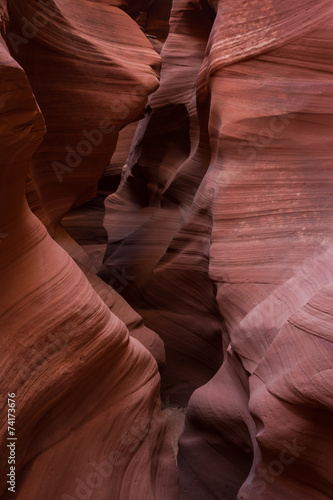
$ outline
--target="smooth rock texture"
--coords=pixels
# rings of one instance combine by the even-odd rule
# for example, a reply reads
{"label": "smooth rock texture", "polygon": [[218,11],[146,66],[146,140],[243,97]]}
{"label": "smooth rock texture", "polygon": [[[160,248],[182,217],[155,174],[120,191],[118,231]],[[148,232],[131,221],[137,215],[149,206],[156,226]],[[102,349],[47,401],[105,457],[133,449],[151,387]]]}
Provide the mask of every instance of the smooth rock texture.
{"label": "smooth rock texture", "polygon": [[[175,1],[171,12],[169,36],[162,51],[161,85],[148,102],[152,110],[139,127],[118,192],[106,199],[105,227],[110,237],[101,276],[107,281],[114,266],[126,266],[135,277],[121,294],[140,312],[146,324],[157,332],[165,342],[167,370],[162,378],[163,390],[176,403],[185,404],[194,387],[199,387],[190,399],[185,431],[180,440],[179,467],[182,499],[265,499],[331,498],[332,438],[330,422],[332,406],[332,302],[328,306],[331,288],[333,183],[332,176],[332,2],[307,3],[273,2],[197,2]],[[212,377],[222,359],[222,350],[225,356],[221,369]]]}
{"label": "smooth rock texture", "polygon": [[[139,341],[130,336],[125,324],[110,308],[124,316],[131,331],[141,340],[153,343],[156,335],[140,325],[141,319],[128,307],[125,316],[123,298],[111,304],[110,297],[103,297],[103,286],[96,292],[69,254],[53,240],[42,223],[31,211],[25,198],[26,178],[34,152],[41,142],[46,131],[43,118],[23,69],[13,60],[1,38],[0,50],[1,126],[1,235],[0,255],[1,279],[1,392],[3,399],[1,418],[1,500],[14,497],[6,484],[8,468],[7,427],[7,393],[16,393],[15,425],[17,441],[15,498],[29,500],[46,500],[91,497],[98,500],[112,496],[123,500],[131,498],[149,499],[158,498],[172,500],[178,496],[175,462],[160,407],[159,378],[156,362]],[[160,341],[157,347],[163,359],[163,348]],[[62,240],[67,237],[57,233],[57,239]]]}
{"label": "smooth rock texture", "polygon": [[[168,397],[175,404],[186,406],[190,395],[197,387],[207,382],[214,374],[222,363],[222,333],[224,326],[216,304],[213,286],[208,276],[208,252],[210,244],[211,213],[209,205],[212,194],[206,192],[194,199],[195,214],[188,223],[189,210],[199,184],[203,178],[209,165],[208,137],[200,127],[193,91],[203,59],[206,45],[212,24],[212,13],[193,3],[179,1],[173,4],[170,21],[170,32],[162,52],[163,67],[160,86],[148,103],[152,109],[138,126],[132,149],[117,192],[106,199],[104,224],[109,236],[105,260],[99,274],[107,283],[115,270],[125,269],[134,279],[128,282],[122,294],[143,317],[146,325],[158,332],[165,343],[167,356],[167,366],[162,381],[164,398]],[[182,225],[184,233],[176,234]]]}
{"label": "smooth rock texture", "polygon": [[[332,132],[333,122],[333,8],[331,0],[299,1],[187,0],[120,1],[11,0],[0,0],[3,36],[12,55],[1,40],[0,88],[1,194],[0,230],[2,381],[3,407],[8,392],[17,392],[17,435],[19,442],[16,497],[22,500],[71,500],[80,498],[134,500],[331,500],[333,488],[333,344]],[[1,415],[1,500],[13,498],[7,488],[6,409]],[[36,22],[37,11],[47,20],[30,39],[26,27]]]}
{"label": "smooth rock texture", "polygon": [[[41,201],[42,209],[36,212],[53,234],[56,226],[69,209],[91,199],[95,195],[97,183],[104,171],[115,148],[119,129],[137,117],[144,107],[148,94],[158,87],[157,71],[161,60],[147,39],[132,19],[120,9],[105,2],[91,2],[87,0],[72,2],[51,0],[44,4],[36,0],[31,2],[8,0],[8,7],[10,20],[7,30],[7,42],[12,54],[23,67],[27,74],[46,122],[48,133],[33,159],[31,176]],[[22,35],[30,33],[30,38],[21,41]]]}

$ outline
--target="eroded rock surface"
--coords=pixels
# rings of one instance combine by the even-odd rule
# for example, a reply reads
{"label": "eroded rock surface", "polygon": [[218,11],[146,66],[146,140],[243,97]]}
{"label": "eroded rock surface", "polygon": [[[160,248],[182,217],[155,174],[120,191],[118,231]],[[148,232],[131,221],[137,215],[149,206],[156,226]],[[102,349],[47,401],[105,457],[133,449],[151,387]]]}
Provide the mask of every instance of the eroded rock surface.
{"label": "eroded rock surface", "polygon": [[[185,431],[180,440],[179,460],[182,498],[200,499],[330,498],[332,486],[330,472],[333,456],[322,435],[332,444],[330,425],[332,405],[332,304],[328,306],[332,283],[332,144],[332,7],[330,2],[301,5],[269,1],[258,4],[239,2],[173,2],[169,35],[162,52],[161,86],[148,102],[152,110],[137,135],[120,188],[106,200],[105,226],[110,236],[101,276],[106,280],[113,265],[127,266],[137,278],[122,294],[141,314],[148,325],[160,334],[166,345],[168,370],[163,380],[163,388],[176,401],[184,404],[194,385],[202,385],[206,376],[211,380],[196,391],[190,400]],[[212,379],[209,372],[215,370],[224,350],[224,364]],[[317,466],[311,461],[321,455]],[[214,333],[222,341],[214,343]]]}
{"label": "eroded rock surface", "polygon": [[[1,128],[1,244],[0,248],[1,286],[1,393],[3,397],[1,417],[1,499],[12,498],[14,492],[7,490],[7,393],[16,393],[15,429],[17,441],[15,498],[29,500],[48,500],[90,497],[96,499],[109,498],[161,498],[173,500],[178,495],[175,462],[160,407],[158,367],[154,359],[138,340],[130,336],[126,324],[110,309],[117,310],[122,318],[124,306],[103,297],[103,287],[89,281],[70,256],[49,234],[45,226],[31,211],[25,197],[26,179],[36,147],[43,148],[43,134],[47,135],[42,114],[37,105],[25,72],[12,57],[1,38],[0,50]],[[140,337],[150,332],[140,325],[140,319],[128,306],[125,319],[130,329]],[[63,197],[58,204],[64,209],[65,188]],[[61,243],[67,235],[55,238]]]}
{"label": "eroded rock surface", "polygon": [[[260,2],[181,0],[171,2],[83,1],[22,2],[8,1],[8,14],[2,1],[4,37],[13,57],[1,41],[1,176],[1,257],[3,374],[2,393],[17,391],[17,424],[21,446],[18,464],[17,498],[32,500],[79,498],[86,493],[96,500],[106,500],[110,495],[121,500],[178,499],[178,489],[172,446],[178,452],[179,488],[181,500],[330,500],[332,496],[333,326],[332,151],[333,99],[333,10],[331,0],[297,2],[266,0]],[[15,54],[15,42],[38,10],[48,21]],[[79,166],[69,165],[85,140],[92,144],[90,153],[81,154]],[[100,120],[107,118],[111,133],[101,132]],[[160,368],[164,417],[159,406]],[[6,470],[6,449],[3,443],[1,471]],[[4,480],[1,499],[11,498]],[[185,427],[177,445],[185,413]],[[165,420],[173,436],[166,435]]]}

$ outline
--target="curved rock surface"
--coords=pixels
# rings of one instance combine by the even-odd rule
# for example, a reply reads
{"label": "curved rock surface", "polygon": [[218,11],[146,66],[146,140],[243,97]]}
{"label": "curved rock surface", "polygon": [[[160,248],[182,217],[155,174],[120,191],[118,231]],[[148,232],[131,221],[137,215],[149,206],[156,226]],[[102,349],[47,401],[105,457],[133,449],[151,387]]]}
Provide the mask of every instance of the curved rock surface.
{"label": "curved rock surface", "polygon": [[[55,228],[69,209],[91,199],[95,195],[97,183],[104,171],[115,148],[119,129],[137,117],[144,107],[148,94],[158,87],[157,71],[160,60],[150,43],[132,19],[120,9],[107,2],[92,2],[85,0],[70,3],[62,0],[51,0],[45,3],[8,0],[9,20],[7,31],[7,42],[12,54],[25,70],[45,119],[48,133],[33,158],[31,175],[43,209],[36,207],[35,211],[53,234]],[[42,63],[44,72],[39,71]]]}
{"label": "curved rock surface", "polygon": [[[1,40],[1,156],[2,195],[0,256],[2,300],[2,393],[17,392],[17,436],[20,442],[17,466],[17,498],[45,500],[83,498],[133,500],[156,499],[181,500],[330,500],[332,496],[333,324],[332,151],[333,101],[333,9],[331,0],[277,1],[173,0],[169,19],[170,1],[87,1],[9,1],[9,14],[1,1],[4,23],[2,31],[16,63]],[[15,54],[15,44],[39,11],[48,21]],[[1,471],[7,470],[6,414],[2,412]],[[84,146],[83,139],[93,145],[77,167],[68,164]],[[170,406],[164,417],[174,436],[168,438],[160,408],[160,368],[163,406]],[[179,489],[170,442],[178,453]],[[0,499],[12,498],[3,480]],[[112,132],[101,132],[101,119],[107,119]],[[71,169],[54,172],[54,161]],[[186,406],[185,428],[177,444]],[[159,89],[157,72],[162,60]]]}
{"label": "curved rock surface", "polygon": [[[170,22],[170,32],[162,52],[163,65],[160,88],[153,95],[148,104],[153,109],[139,125],[119,189],[105,200],[106,213],[104,224],[109,236],[105,260],[99,274],[108,283],[113,272],[125,268],[134,279],[128,282],[121,294],[143,315],[146,325],[158,332],[165,343],[168,363],[162,380],[164,396],[175,404],[186,405],[193,390],[208,381],[220,366],[222,359],[222,332],[224,327],[215,299],[215,293],[208,275],[208,252],[210,244],[211,213],[209,208],[210,192],[195,199],[195,214],[190,214],[190,207],[197,189],[209,166],[210,155],[207,146],[208,138],[204,130],[200,128],[193,91],[204,56],[207,41],[212,24],[212,12],[192,3],[180,1],[173,4]],[[182,225],[185,232],[178,237],[177,232]]]}
{"label": "curved rock surface", "polygon": [[[220,373],[194,396],[188,413],[189,423],[180,448],[184,470],[181,494],[186,498],[190,490],[192,498],[214,498],[214,492],[206,493],[212,479],[210,470],[202,470],[202,464],[193,454],[196,439],[202,439],[201,427],[208,427],[215,437],[206,438],[210,445],[204,461],[216,457],[215,440],[219,437],[228,441],[222,446],[220,464],[226,472],[218,483],[222,498],[234,498],[241,483],[238,471],[231,473],[239,448],[244,450],[242,461],[248,465],[251,446],[253,458],[249,476],[237,495],[239,499],[330,498],[332,489],[331,467],[333,456],[322,435],[332,444],[332,435],[328,425],[332,409],[332,306],[327,306],[332,277],[332,222],[332,150],[330,136],[332,128],[332,74],[331,57],[333,46],[332,32],[333,12],[330,4],[323,5],[312,14],[311,25],[296,12],[292,18],[285,9],[278,10],[277,39],[261,39],[260,56],[254,43],[250,60],[240,61],[236,48],[231,60],[214,60],[214,46],[225,45],[225,32],[214,30],[206,68],[201,72],[200,88],[209,87],[211,107],[214,111],[210,122],[211,136],[218,134],[221,162],[216,162],[212,179],[220,176],[215,198],[210,255],[210,275],[217,288],[217,300],[230,337],[231,353],[238,361],[236,370],[227,355]],[[246,382],[242,400],[236,400],[233,387],[236,374]],[[245,36],[240,43],[244,58],[249,57]],[[190,489],[195,477],[200,477],[202,488]],[[219,14],[226,20],[223,5],[217,13],[216,26]],[[320,456],[318,465],[313,465],[314,456]],[[224,404],[217,392],[219,387],[223,393]],[[229,448],[234,443],[235,455]],[[207,80],[207,67],[211,75]]]}
{"label": "curved rock surface", "polygon": [[[190,399],[185,431],[180,440],[179,461],[182,499],[266,499],[331,498],[332,437],[329,423],[332,413],[332,333],[331,273],[333,188],[332,173],[332,31],[333,13],[330,1],[301,5],[266,0],[258,5],[248,2],[173,2],[169,35],[162,52],[161,86],[150,100],[151,113],[139,127],[119,191],[106,200],[105,226],[110,237],[101,276],[107,280],[114,265],[127,265],[136,279],[121,293],[140,312],[146,324],[158,332],[166,344],[167,368],[161,384],[175,403],[185,404],[195,385],[201,386]],[[222,349],[225,357],[221,368],[212,379],[222,357]]]}
{"label": "curved rock surface", "polygon": [[[124,322],[113,313],[97,293],[66,251],[52,239],[43,225],[29,209],[25,196],[26,177],[33,153],[42,141],[45,130],[44,121],[24,71],[11,57],[2,39],[0,43],[1,127],[1,235],[0,258],[2,299],[1,304],[1,392],[3,399],[1,418],[1,499],[12,499],[13,492],[8,490],[7,477],[8,466],[7,393],[16,393],[15,435],[17,442],[15,469],[16,479],[15,498],[29,500],[47,500],[92,497],[97,500],[113,496],[124,500],[131,498],[158,498],[172,500],[177,497],[177,478],[173,455],[160,408],[159,377],[156,362],[140,342],[130,336]],[[138,315],[126,313],[126,322],[139,334]]]}

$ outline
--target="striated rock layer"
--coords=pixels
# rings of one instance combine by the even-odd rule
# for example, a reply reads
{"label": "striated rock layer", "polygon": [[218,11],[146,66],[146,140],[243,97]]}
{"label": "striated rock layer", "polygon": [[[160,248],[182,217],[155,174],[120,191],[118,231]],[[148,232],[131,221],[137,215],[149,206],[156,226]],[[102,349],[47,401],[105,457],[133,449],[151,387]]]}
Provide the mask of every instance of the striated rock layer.
{"label": "striated rock layer", "polygon": [[[254,41],[249,55],[245,35],[231,60],[214,58],[215,47],[226,46],[226,32],[218,29],[226,18],[237,19],[233,6],[225,11],[222,4],[218,11],[211,38],[210,52],[200,78],[199,89],[209,88],[214,115],[210,123],[211,135],[218,133],[219,143],[214,146],[222,151],[221,164],[215,163],[215,179],[222,171],[215,199],[210,256],[210,275],[217,288],[217,298],[230,338],[231,351],[217,377],[194,395],[188,419],[214,429],[214,434],[228,441],[222,448],[222,459],[234,464],[236,456],[230,450],[230,442],[245,450],[252,442],[253,458],[250,472],[238,495],[238,499],[313,498],[330,499],[332,488],[331,468],[332,464],[332,435],[329,423],[332,413],[332,304],[328,306],[332,264],[332,180],[331,167],[333,154],[330,137],[332,124],[332,5],[312,6],[311,18],[304,19],[304,11],[291,13],[288,6],[282,3],[271,13],[277,16],[276,37],[271,39],[268,26],[257,27],[268,31],[267,38],[261,40],[259,48]],[[183,489],[195,471],[205,485],[210,485],[210,471],[201,474],[201,464],[193,456],[194,441],[188,444],[190,429],[184,433],[184,445],[181,452],[185,470]],[[240,483],[239,475],[229,473],[231,464],[220,479],[221,498],[234,498]],[[219,399],[209,398],[220,386],[226,394],[222,412],[214,413]],[[242,401],[232,393],[236,373],[245,386]],[[236,482],[236,492],[228,493],[230,480]],[[205,486],[191,497],[202,498]],[[236,62],[241,52],[247,61]],[[249,411],[244,414],[244,398]],[[239,420],[244,423],[241,437]],[[215,449],[206,456],[215,456]],[[320,462],[312,464],[315,456]]]}
{"label": "striated rock layer", "polygon": [[161,86],[149,101],[151,112],[140,122],[119,190],[106,200],[105,226],[109,241],[100,275],[107,282],[113,269],[125,267],[135,278],[121,293],[139,311],[147,325],[161,335],[166,347],[167,367],[161,384],[174,403],[186,404],[194,388],[198,388],[190,399],[185,430],[180,440],[179,462],[182,498],[187,499],[326,499],[331,498],[332,484],[332,345],[332,154],[332,33],[333,13],[331,1],[298,3],[267,1],[257,4],[246,2],[173,2],[169,34],[162,52]]}
{"label": "striated rock layer", "polygon": [[[26,178],[33,154],[38,146],[37,157],[43,149],[50,154],[50,141],[42,142],[45,124],[24,71],[13,59],[1,38],[0,45],[0,74],[1,106],[0,113],[1,237],[0,253],[1,283],[1,392],[2,396],[1,427],[1,500],[12,498],[13,493],[7,489],[8,456],[7,437],[7,393],[16,393],[15,436],[17,440],[15,469],[16,479],[15,499],[44,500],[86,498],[102,499],[112,497],[127,500],[131,498],[151,499],[156,498],[172,500],[177,497],[177,478],[171,445],[167,436],[160,409],[159,378],[156,362],[139,341],[130,336],[122,316],[139,339],[151,334],[140,325],[140,318],[115,299],[114,305],[97,282],[92,286],[67,252],[53,240],[42,223],[31,211],[25,198]],[[59,204],[55,208],[60,214],[68,204],[67,189],[63,186],[63,197],[52,191]],[[46,184],[41,189],[41,199],[49,196],[47,187],[49,178],[46,174]],[[70,244],[63,235],[57,233],[57,239],[65,246]],[[46,203],[42,208],[55,220]],[[81,173],[84,183],[78,188],[81,193],[87,178]],[[70,195],[76,200],[77,191]]]}
{"label": "striated rock layer", "polygon": [[[132,149],[118,191],[105,200],[106,213],[104,224],[109,236],[104,263],[99,274],[108,283],[115,269],[119,271],[123,269],[135,278],[127,283],[122,294],[142,315],[147,326],[158,332],[165,342],[167,357],[167,366],[162,378],[164,397],[176,404],[186,405],[193,390],[208,381],[220,366],[222,359],[222,333],[224,326],[215,299],[214,287],[208,276],[208,253],[210,242],[211,212],[209,206],[212,195],[208,188],[194,200],[195,213],[191,214],[189,210],[197,189],[209,166],[210,154],[207,147],[208,135],[201,117],[197,115],[193,90],[203,59],[206,45],[212,24],[212,12],[180,0],[173,4],[170,22],[170,32],[162,52],[163,65],[160,88],[153,95],[148,105],[153,109],[138,126]],[[182,225],[185,232],[178,239],[177,232]]]}
{"label": "striated rock layer", "polygon": [[[8,11],[0,0],[3,38],[0,48],[1,225],[0,229],[2,381],[1,500],[12,498],[5,479],[8,466],[6,394],[16,392],[17,499],[46,500],[82,498],[131,500],[178,499],[176,468],[160,408],[160,368],[164,404],[171,406],[165,414],[177,455],[182,500],[330,500],[332,496],[333,325],[332,151],[333,99],[333,9],[331,0],[306,1],[177,0],[169,1],[38,1],[8,0]],[[185,429],[176,443],[187,405]],[[162,60],[160,88],[157,74]]]}
{"label": "striated rock layer", "polygon": [[116,145],[119,129],[137,117],[144,107],[148,94],[158,87],[157,71],[160,60],[150,43],[132,19],[120,9],[103,2],[92,2],[85,0],[70,3],[62,0],[51,0],[46,3],[8,0],[9,20],[7,31],[7,43],[15,59],[22,65],[28,76],[39,105],[45,118],[48,133],[33,157],[31,176],[41,207],[29,197],[29,201],[51,233],[69,209],[91,199],[95,195],[97,183],[107,165]]}

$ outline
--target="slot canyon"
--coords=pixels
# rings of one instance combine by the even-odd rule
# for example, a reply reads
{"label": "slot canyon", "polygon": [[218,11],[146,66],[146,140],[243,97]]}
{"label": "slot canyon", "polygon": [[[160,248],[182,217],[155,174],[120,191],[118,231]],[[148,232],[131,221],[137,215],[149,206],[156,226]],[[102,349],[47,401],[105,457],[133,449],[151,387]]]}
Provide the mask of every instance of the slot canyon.
{"label": "slot canyon", "polygon": [[27,0],[0,0],[0,273],[1,381],[0,500],[296,500],[333,500],[333,0]]}

